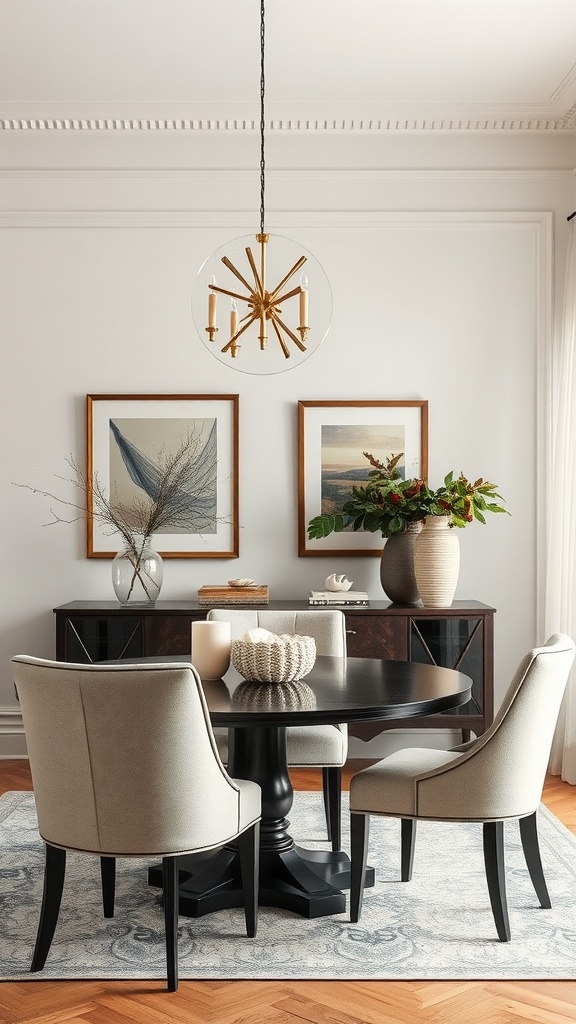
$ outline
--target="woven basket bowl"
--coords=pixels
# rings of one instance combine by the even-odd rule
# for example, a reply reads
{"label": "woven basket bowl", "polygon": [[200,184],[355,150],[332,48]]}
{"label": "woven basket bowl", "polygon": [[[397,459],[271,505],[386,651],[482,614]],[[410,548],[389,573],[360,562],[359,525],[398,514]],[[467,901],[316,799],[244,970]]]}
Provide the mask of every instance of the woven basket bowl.
{"label": "woven basket bowl", "polygon": [[316,659],[316,646],[314,638],[309,636],[287,635],[271,641],[251,641],[238,639],[231,642],[231,660],[235,668],[246,680],[270,683],[290,682],[301,679],[311,671]]}

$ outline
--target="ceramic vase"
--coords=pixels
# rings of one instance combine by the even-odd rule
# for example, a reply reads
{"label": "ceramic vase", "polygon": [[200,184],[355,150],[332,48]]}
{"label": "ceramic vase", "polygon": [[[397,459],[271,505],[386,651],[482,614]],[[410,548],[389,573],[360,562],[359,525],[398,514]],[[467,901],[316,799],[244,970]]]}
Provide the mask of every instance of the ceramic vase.
{"label": "ceramic vase", "polygon": [[412,605],[417,603],[420,597],[416,580],[414,568],[414,550],[416,540],[422,529],[422,521],[407,523],[406,529],[399,534],[395,534],[386,540],[382,554],[380,568],[380,578],[382,587],[385,593],[392,602],[405,605]]}
{"label": "ceramic vase", "polygon": [[152,548],[150,537],[134,536],[133,542],[116,555],[112,563],[112,582],[117,598],[122,605],[143,606],[153,606],[160,592],[163,576],[163,562],[161,556]]}
{"label": "ceramic vase", "polygon": [[456,528],[450,528],[450,518],[446,516],[430,516],[425,519],[423,529],[416,539],[414,550],[414,568],[417,587],[424,607],[437,608],[446,608],[451,606],[459,577],[460,557],[460,546]]}

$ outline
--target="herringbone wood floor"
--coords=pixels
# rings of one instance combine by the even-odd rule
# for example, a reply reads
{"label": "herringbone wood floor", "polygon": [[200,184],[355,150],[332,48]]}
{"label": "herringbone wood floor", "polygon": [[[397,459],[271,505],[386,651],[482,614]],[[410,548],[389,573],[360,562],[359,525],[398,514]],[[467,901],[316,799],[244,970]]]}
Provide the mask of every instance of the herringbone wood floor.
{"label": "herringbone wood floor", "polygon": [[[3,983],[0,987],[0,1024],[179,1024],[409,1024],[413,1021],[450,1024],[519,1024],[523,1021],[538,1024],[564,1024],[576,1021],[576,982],[394,982],[343,982],[337,980],[313,982],[181,982],[177,993],[167,994],[161,982],[47,982]],[[544,800],[548,807],[576,834],[576,789],[551,776],[546,781]],[[0,792],[32,788],[26,761],[0,761]],[[317,772],[294,771],[294,787],[311,790],[319,787]],[[363,765],[356,761],[347,772],[347,777]]]}

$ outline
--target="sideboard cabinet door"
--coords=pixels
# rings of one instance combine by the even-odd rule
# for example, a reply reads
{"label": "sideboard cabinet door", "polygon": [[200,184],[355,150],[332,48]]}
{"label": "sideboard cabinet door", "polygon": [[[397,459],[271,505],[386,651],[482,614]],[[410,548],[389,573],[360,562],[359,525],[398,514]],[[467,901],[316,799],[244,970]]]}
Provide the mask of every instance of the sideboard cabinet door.
{"label": "sideboard cabinet door", "polygon": [[408,660],[408,634],[406,617],[396,617],[363,613],[359,611],[352,612],[347,609],[345,613],[346,628],[347,653],[352,657],[369,657],[404,661]]}
{"label": "sideboard cabinet door", "polygon": [[146,656],[153,657],[163,656],[167,654],[182,654],[189,658],[191,650],[191,623],[197,619],[206,617],[205,609],[196,615],[183,616],[160,615],[150,616],[145,620],[145,648]]}
{"label": "sideboard cabinet door", "polygon": [[346,611],[348,653],[352,656],[379,657],[394,660],[407,660],[457,669],[473,679],[472,698],[467,705],[439,715],[415,718],[407,722],[400,719],[387,722],[351,723],[349,727],[350,734],[366,742],[391,729],[452,729],[460,731],[464,740],[484,732],[493,720],[493,608],[472,601],[468,607],[464,602],[456,602],[448,609],[434,610],[418,607],[413,609],[392,605],[386,610]]}
{"label": "sideboard cabinet door", "polygon": [[[439,716],[441,721],[457,718],[459,722],[458,727],[477,733],[483,732],[492,721],[493,713],[491,642],[489,645],[486,634],[491,626],[482,615],[473,617],[433,618],[411,618],[410,623],[410,661],[441,666],[464,672],[473,679],[472,698],[468,705],[446,712]],[[462,715],[469,715],[470,721],[466,727],[461,724]]]}
{"label": "sideboard cabinet door", "polygon": [[144,655],[144,622],[140,616],[124,616],[120,617],[106,616],[71,616],[62,621],[61,628],[61,641],[58,645],[57,659],[82,664],[117,659],[140,657]]}

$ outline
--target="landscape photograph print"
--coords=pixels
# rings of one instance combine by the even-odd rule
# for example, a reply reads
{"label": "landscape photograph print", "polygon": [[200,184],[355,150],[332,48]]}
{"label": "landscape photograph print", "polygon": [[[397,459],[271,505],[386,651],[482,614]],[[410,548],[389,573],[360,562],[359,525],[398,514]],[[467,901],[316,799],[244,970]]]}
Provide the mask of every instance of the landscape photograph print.
{"label": "landscape photograph print", "polygon": [[380,556],[382,549],[378,536],[363,530],[348,529],[326,537],[312,538],[308,536],[307,525],[315,516],[338,512],[348,498],[353,487],[365,485],[372,469],[369,456],[384,464],[394,458],[398,459],[396,467],[402,478],[427,477],[428,402],[420,399],[401,400],[299,401],[298,406],[298,547],[300,556],[349,554]]}

